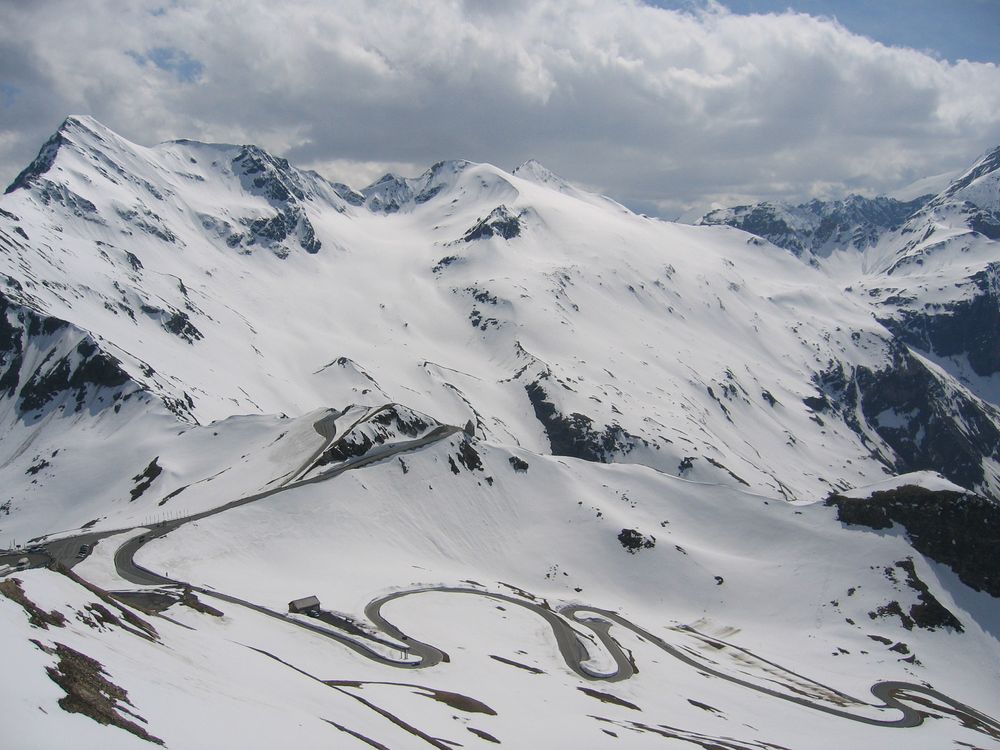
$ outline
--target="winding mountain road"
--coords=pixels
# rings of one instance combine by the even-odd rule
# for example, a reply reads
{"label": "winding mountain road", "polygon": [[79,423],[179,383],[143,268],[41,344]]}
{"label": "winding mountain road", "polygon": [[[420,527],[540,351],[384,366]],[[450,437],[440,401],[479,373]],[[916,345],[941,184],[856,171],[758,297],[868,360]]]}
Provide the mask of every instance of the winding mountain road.
{"label": "winding mountain road", "polygon": [[[133,554],[146,542],[166,535],[183,525],[222,513],[237,507],[258,501],[284,491],[334,478],[347,471],[360,468],[406,452],[414,451],[463,431],[458,426],[440,425],[419,438],[377,446],[364,455],[350,458],[310,477],[303,478],[316,467],[320,458],[332,445],[359,425],[394,406],[390,403],[368,410],[338,435],[336,422],[347,410],[332,410],[313,424],[313,428],[324,438],[324,442],[297,468],[285,475],[276,486],[235,500],[217,507],[198,513],[157,523],[143,536],[129,540],[124,546]],[[81,555],[83,546],[91,548],[102,539],[141,528],[146,526],[133,526],[123,528],[77,534],[41,542],[45,557],[38,556],[32,567],[37,567],[55,563],[71,569],[88,553]],[[145,585],[173,584],[177,582],[130,564],[131,555],[126,556],[120,548],[116,554],[116,566],[120,562],[119,573],[129,582]]]}
{"label": "winding mountain road", "polygon": [[[343,473],[440,441],[460,431],[457,427],[441,425],[419,438],[377,446],[362,456],[351,458],[308,478],[303,478],[316,467],[320,458],[337,440],[336,422],[345,412],[331,411],[313,425],[325,442],[278,486],[184,518],[164,522],[144,534],[127,540],[115,552],[114,563],[119,576],[133,584],[184,587],[218,600],[246,608],[332,640],[379,664],[404,669],[425,669],[450,659],[445,651],[410,636],[382,615],[383,606],[403,598],[431,593],[478,596],[528,610],[542,618],[550,628],[565,666],[581,678],[590,681],[616,682],[632,677],[637,670],[631,657],[611,634],[612,627],[628,631],[680,662],[700,672],[772,698],[854,722],[883,727],[905,728],[919,726],[932,710],[953,715],[967,727],[1000,741],[1000,722],[991,717],[932,688],[920,684],[898,681],[880,681],[871,686],[871,693],[880,703],[865,702],[768,662],[799,683],[808,682],[830,697],[828,703],[795,694],[792,686],[787,693],[723,672],[706,659],[693,658],[695,650],[679,648],[613,611],[585,605],[568,605],[553,610],[546,602],[477,588],[446,586],[428,586],[392,592],[371,601],[364,610],[373,632],[351,633],[292,616],[225,593],[179,581],[143,567],[134,560],[136,553],[153,539],[167,535],[183,525],[302,486],[331,479]],[[46,551],[55,561],[77,563],[80,545],[91,544],[122,530],[79,535],[49,542]],[[590,632],[615,664],[611,672],[597,672],[586,665],[592,659],[580,627]],[[761,661],[767,661],[744,648],[704,635],[686,626],[675,626],[672,631],[714,645],[723,644]],[[390,406],[386,405],[362,415],[344,433]],[[878,717],[861,712],[891,712],[894,716]],[[854,705],[855,711],[842,707]]]}
{"label": "winding mountain road", "polygon": [[[930,687],[902,681],[880,681],[871,686],[871,692],[882,704],[870,703],[850,696],[773,664],[791,677],[809,682],[841,700],[869,710],[899,712],[896,718],[876,718],[789,693],[783,692],[736,677],[712,667],[708,661],[693,658],[686,652],[612,611],[585,605],[570,605],[553,610],[547,606],[509,595],[462,587],[433,586],[394,592],[372,601],[365,609],[366,616],[378,629],[394,638],[429,649],[434,647],[408,637],[381,614],[381,608],[389,602],[409,596],[430,593],[445,593],[475,595],[519,606],[541,616],[551,628],[561,655],[567,667],[585,680],[614,682],[627,679],[636,673],[635,665],[610,632],[611,626],[618,626],[649,642],[673,658],[699,671],[752,691],[844,719],[876,726],[902,728],[919,726],[927,716],[926,709],[930,704],[912,697],[923,696],[940,702],[934,708],[959,718],[965,725],[1000,741],[1000,722],[993,718]],[[595,634],[615,662],[616,670],[608,674],[596,673],[584,667],[589,655],[581,639],[569,624],[570,622],[586,627]],[[761,661],[767,661],[743,648],[701,634],[688,627],[680,626],[673,630],[692,635],[701,641],[728,646]],[[907,700],[924,708],[914,708]]]}

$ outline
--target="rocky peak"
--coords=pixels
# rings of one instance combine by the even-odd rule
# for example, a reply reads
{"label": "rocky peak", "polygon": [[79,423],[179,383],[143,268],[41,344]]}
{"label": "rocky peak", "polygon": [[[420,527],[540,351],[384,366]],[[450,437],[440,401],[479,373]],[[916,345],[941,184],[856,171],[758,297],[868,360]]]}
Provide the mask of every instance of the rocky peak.
{"label": "rocky peak", "polygon": [[992,240],[1000,240],[1000,146],[990,150],[910,218],[903,229],[903,233],[914,236],[904,248],[902,255],[904,259],[915,255],[914,251],[923,246],[934,246],[937,242],[936,232],[939,225],[963,225],[973,232]]}
{"label": "rocky peak", "polygon": [[8,194],[18,189],[29,188],[37,184],[39,178],[50,170],[61,148],[68,146],[86,147],[86,141],[95,140],[101,143],[108,143],[110,137],[118,138],[91,116],[74,116],[66,117],[54,134],[47,139],[32,162],[22,170],[6,189],[4,194]]}
{"label": "rocky peak", "polygon": [[29,188],[36,184],[39,178],[50,170],[60,149],[67,141],[61,129],[45,141],[35,159],[17,175],[10,185],[4,190],[6,195],[16,190]]}
{"label": "rocky peak", "polygon": [[412,198],[412,190],[407,180],[392,173],[387,173],[376,181],[360,191],[364,197],[366,205],[372,210],[379,213],[394,213]]}
{"label": "rocky peak", "polygon": [[475,225],[466,232],[462,239],[465,243],[497,236],[507,240],[512,239],[520,235],[522,227],[519,214],[514,215],[506,206],[502,205],[492,210],[487,217],[478,221]]}
{"label": "rocky peak", "polygon": [[[976,183],[989,175],[994,175],[994,192],[1000,192],[996,189],[1000,184],[1000,178],[995,177],[1000,168],[1000,145],[990,150],[975,163],[968,171],[952,182],[941,196],[950,198],[958,196],[959,193],[971,187]],[[980,206],[985,208],[988,206]]]}
{"label": "rocky peak", "polygon": [[305,200],[304,183],[285,159],[273,156],[259,147],[252,145],[244,145],[232,162],[234,174],[238,175],[249,192],[259,194],[274,202],[287,203],[294,199]]}
{"label": "rocky peak", "polygon": [[[329,183],[330,187],[336,195],[349,204],[353,206],[360,206],[364,204],[365,200],[365,196],[344,183],[337,182],[335,183]],[[318,179],[324,179],[315,173],[311,173]]]}
{"label": "rocky peak", "polygon": [[416,178],[404,178],[392,173],[387,173],[370,185],[360,190],[367,206],[373,211],[380,213],[394,213],[406,206],[426,203],[453,184],[459,176],[472,164],[465,160],[438,161]]}
{"label": "rocky peak", "polygon": [[830,201],[814,200],[800,204],[762,202],[757,204],[714,210],[697,221],[699,225],[729,225],[763,238],[798,255],[808,251],[816,255],[829,255],[833,250],[851,247],[860,250],[875,245],[884,232],[895,230],[927,203],[931,196],[923,196],[911,201],[901,201],[883,196],[871,198],[853,194],[841,200]]}
{"label": "rocky peak", "polygon": [[97,165],[96,172],[103,178],[115,183],[121,178],[128,179],[128,169],[125,165],[141,148],[121,137],[90,116],[69,116],[62,123],[55,133],[43,144],[36,157],[14,180],[6,189],[4,193],[11,193],[22,188],[33,189],[43,192],[64,191],[68,188],[64,179],[54,177],[50,173],[57,160],[67,159],[69,164],[75,160],[74,170],[84,165]]}
{"label": "rocky peak", "polygon": [[534,158],[528,160],[513,170],[513,175],[537,184],[549,186],[563,191],[571,187],[568,182],[547,168]]}

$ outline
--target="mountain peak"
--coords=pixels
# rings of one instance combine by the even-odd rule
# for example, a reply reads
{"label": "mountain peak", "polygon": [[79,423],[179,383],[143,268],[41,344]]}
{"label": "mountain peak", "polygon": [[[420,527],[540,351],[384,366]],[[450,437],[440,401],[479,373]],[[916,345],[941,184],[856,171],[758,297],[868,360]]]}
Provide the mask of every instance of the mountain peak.
{"label": "mountain peak", "polygon": [[110,133],[110,129],[105,126],[92,116],[86,115],[69,115],[64,120],[59,127],[57,132],[68,133],[83,131],[89,133],[95,134]]}
{"label": "mountain peak", "polygon": [[6,195],[18,189],[30,187],[37,178],[47,172],[51,168],[60,147],[67,142],[61,130],[51,136],[42,146],[34,160],[18,174],[5,190]]}
{"label": "mountain peak", "polygon": [[87,140],[95,140],[104,145],[108,145],[112,139],[121,139],[116,134],[93,117],[86,115],[70,115],[64,119],[54,134],[47,139],[32,162],[22,170],[6,189],[5,195],[18,189],[29,187],[42,175],[48,172],[51,168],[60,149],[70,143],[82,148]]}
{"label": "mountain peak", "polygon": [[784,202],[762,202],[755,204],[712,210],[696,221],[698,225],[729,225],[763,238],[798,255],[807,251],[820,256],[829,255],[834,249],[852,247],[861,251],[876,244],[883,232],[894,230],[925,205],[930,197],[926,195],[906,202],[882,196],[871,198],[851,193],[843,199],[830,201],[816,199],[797,205]]}
{"label": "mountain peak", "polygon": [[427,175],[458,174],[474,164],[466,159],[454,159],[452,160],[443,160],[435,163],[424,173]]}
{"label": "mountain peak", "polygon": [[534,158],[530,158],[515,169],[512,174],[535,183],[553,186],[569,186],[566,181],[547,168]]}
{"label": "mountain peak", "polygon": [[949,198],[956,197],[959,192],[964,191],[975,186],[982,178],[1000,171],[1000,145],[988,151],[975,162],[971,168],[951,183],[941,196]]}
{"label": "mountain peak", "polygon": [[388,172],[363,189],[363,192],[381,185],[393,183],[402,183],[405,179],[393,173]]}
{"label": "mountain peak", "polygon": [[416,178],[405,178],[393,173],[387,173],[377,180],[360,191],[365,198],[369,208],[380,213],[393,213],[401,209],[404,205],[425,203],[455,183],[459,176],[475,164],[463,159],[437,161]]}

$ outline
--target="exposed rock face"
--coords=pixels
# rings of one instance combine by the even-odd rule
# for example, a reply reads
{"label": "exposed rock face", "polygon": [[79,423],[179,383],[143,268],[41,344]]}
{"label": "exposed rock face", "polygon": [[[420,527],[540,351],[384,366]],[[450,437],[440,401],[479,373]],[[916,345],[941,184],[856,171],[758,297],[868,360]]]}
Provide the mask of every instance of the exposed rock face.
{"label": "exposed rock face", "polygon": [[999,263],[992,263],[986,268],[970,277],[968,286],[973,289],[971,298],[941,304],[929,305],[919,309],[902,309],[894,316],[882,318],[881,322],[908,344],[922,350],[944,357],[966,355],[972,370],[978,375],[986,377],[1000,372],[1000,268]]}
{"label": "exposed rock face", "polygon": [[244,220],[248,231],[244,234],[234,234],[228,239],[231,247],[259,244],[276,249],[280,257],[288,254],[281,250],[288,239],[294,240],[307,252],[313,254],[318,253],[322,246],[304,209],[304,204],[309,198],[307,185],[297,171],[284,159],[274,157],[256,146],[244,146],[232,162],[232,169],[248,192],[265,197],[278,212],[272,216]]}
{"label": "exposed rock face", "polygon": [[[318,253],[323,244],[317,239],[312,225],[302,209],[298,206],[292,206],[268,218],[258,218],[246,221],[247,233],[243,235],[232,235],[228,241],[232,247],[258,244],[273,247],[279,247],[289,238],[296,239],[303,249],[312,254]],[[279,256],[286,257],[288,252],[278,251]]]}
{"label": "exposed rock face", "polygon": [[[92,342],[83,339],[72,353],[63,356],[48,369],[43,371],[44,365],[35,370],[21,388],[19,408],[22,415],[42,409],[49,402],[64,394],[71,395],[75,403],[75,411],[81,411],[92,389],[113,388],[128,383],[129,377],[120,367],[120,363],[98,349]],[[113,396],[116,401],[120,393]]]}
{"label": "exposed rock face", "polygon": [[398,211],[403,203],[412,197],[411,191],[403,179],[391,173],[387,173],[374,183],[363,190],[362,194],[371,210],[382,213],[394,213]]}
{"label": "exposed rock face", "polygon": [[986,479],[985,460],[1000,457],[1000,431],[997,427],[1000,417],[995,408],[947,385],[934,375],[926,366],[902,346],[893,351],[892,367],[875,371],[859,366],[855,376],[862,412],[869,424],[895,452],[895,470],[899,473],[924,469],[938,470],[951,480],[964,487],[981,487]]}
{"label": "exposed rock face", "polygon": [[389,214],[398,212],[406,206],[416,206],[426,203],[446,189],[449,182],[466,169],[471,163],[462,160],[438,161],[417,178],[407,179],[391,173],[385,174],[375,182],[360,191],[368,208],[377,213]]}
{"label": "exposed rock face", "polygon": [[[839,364],[816,377],[820,395],[806,399],[807,405],[819,413],[841,418],[888,467],[898,474],[921,470],[936,470],[960,486],[973,488],[992,496],[991,486],[998,482],[990,461],[1000,458],[1000,414],[995,407],[942,380],[904,346],[895,342],[890,348],[891,363],[880,370],[859,366],[850,373]],[[880,439],[881,445],[871,440],[871,432]]]}
{"label": "exposed rock face", "polygon": [[18,175],[6,189],[4,193],[10,193],[17,189],[28,188],[36,184],[42,175],[48,172],[54,162],[60,147],[67,142],[63,132],[64,125],[44,143],[35,159],[24,169]]}
{"label": "exposed rock face", "polygon": [[104,667],[94,659],[61,643],[55,643],[53,649],[36,643],[42,650],[57,657],[56,666],[46,667],[46,672],[52,681],[65,691],[66,695],[59,700],[59,706],[68,713],[79,713],[89,717],[100,724],[116,726],[148,742],[163,746],[163,741],[152,735],[138,723],[124,717],[131,716],[145,724],[146,720],[137,715],[126,690],[111,681]]}
{"label": "exposed rock face", "polygon": [[606,425],[603,430],[594,429],[592,418],[577,412],[566,416],[560,413],[548,397],[540,382],[536,381],[524,386],[537,418],[545,428],[553,454],[573,457],[591,461],[610,462],[614,456],[628,453],[635,446],[635,438],[618,425]]}
{"label": "exposed rock face", "polygon": [[852,499],[837,495],[830,496],[826,503],[837,508],[838,518],[842,522],[877,529],[886,529],[897,523],[904,527],[913,547],[931,559],[950,566],[965,584],[979,591],[983,591],[1000,598],[1000,506],[995,502],[976,495],[945,491],[934,491],[915,486],[904,486],[896,489],[876,492],[868,499]]}
{"label": "exposed rock face", "polygon": [[423,415],[398,404],[392,404],[333,443],[317,462],[320,465],[343,461],[366,454],[373,448],[393,440],[416,438],[435,425]]}
{"label": "exposed rock face", "polygon": [[505,206],[501,205],[495,209],[485,218],[478,222],[463,235],[463,241],[468,242],[497,236],[506,240],[513,239],[521,234],[521,224],[518,217],[510,212]]}
{"label": "exposed rock face", "polygon": [[974,231],[979,233],[992,240],[1000,240],[1000,217],[995,212],[981,211],[975,211],[970,214],[969,225]]}
{"label": "exposed rock face", "polygon": [[850,246],[860,250],[874,245],[885,231],[896,229],[931,198],[930,194],[905,203],[888,197],[865,198],[856,194],[839,201],[824,201],[816,200],[797,205],[767,202],[712,211],[696,222],[705,225],[726,224],[763,238],[798,255],[808,252],[826,256],[833,249]]}
{"label": "exposed rock face", "polygon": [[[906,608],[894,599],[868,613],[870,619],[898,617],[902,626],[907,630],[911,630],[915,627],[931,630],[946,628],[962,633],[965,629],[958,618],[935,597],[925,582],[917,575],[912,558],[908,557],[884,568],[885,577],[897,585],[903,584],[917,594],[917,601]],[[907,653],[905,644],[900,644],[892,649],[903,653]],[[898,571],[905,575],[905,580],[899,581]]]}
{"label": "exposed rock face", "polygon": [[[59,403],[63,408],[70,407],[77,412],[95,402],[108,406],[124,397],[127,391],[134,391],[136,387],[124,388],[131,381],[120,362],[104,352],[88,337],[80,338],[66,322],[37,313],[29,308],[16,304],[0,293],[0,397],[15,398],[19,415],[23,417],[39,412],[52,403]],[[32,347],[45,352],[40,358],[37,351],[28,356]]]}
{"label": "exposed rock face", "polygon": [[306,199],[305,187],[285,159],[274,157],[258,147],[249,145],[244,146],[232,162],[233,173],[239,176],[245,188],[250,192],[265,196],[268,200],[280,203],[288,203],[295,199],[301,201]]}
{"label": "exposed rock face", "polygon": [[975,185],[980,179],[1000,170],[1000,147],[996,147],[988,152],[968,171],[950,184],[948,188],[942,193],[941,199],[963,198],[962,193]]}
{"label": "exposed rock face", "polygon": [[[986,154],[941,193],[904,202],[886,198],[867,199],[856,196],[830,203],[815,201],[797,206],[765,203],[710,212],[700,224],[726,224],[748,231],[802,256],[815,266],[831,269],[831,282],[843,269],[840,265],[856,263],[864,277],[844,290],[871,306],[873,315],[891,334],[886,365],[833,363],[815,379],[820,393],[803,399],[817,422],[838,414],[885,465],[896,472],[934,468],[958,484],[997,498],[999,485],[994,464],[1000,432],[996,376],[1000,372],[1000,270],[995,243],[1000,234],[1000,151],[999,147]],[[835,251],[843,251],[835,263],[823,258]],[[952,377],[942,377],[938,366]]]}
{"label": "exposed rock face", "polygon": [[622,529],[617,537],[622,546],[631,554],[633,554],[642,549],[651,549],[655,547],[655,537],[649,536],[645,536],[635,529]]}

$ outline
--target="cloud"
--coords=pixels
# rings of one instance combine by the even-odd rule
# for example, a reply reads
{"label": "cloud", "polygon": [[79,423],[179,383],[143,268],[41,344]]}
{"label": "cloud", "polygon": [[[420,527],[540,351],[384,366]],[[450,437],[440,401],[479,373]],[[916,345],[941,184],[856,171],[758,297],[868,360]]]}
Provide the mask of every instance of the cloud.
{"label": "cloud", "polygon": [[735,15],[711,3],[693,11],[663,10],[632,0],[441,1],[395,0],[310,0],[289,4],[228,0],[78,3],[50,0],[5,6],[6,23],[0,30],[0,91],[17,93],[0,97],[0,176],[12,178],[67,113],[91,114],[128,138],[145,144],[172,137],[259,143],[298,164],[317,167],[335,181],[368,174],[376,163],[419,169],[441,158],[465,158],[511,168],[529,157],[640,210],[671,216],[693,205],[892,189],[921,177],[955,169],[1000,141],[1000,70],[994,64],[945,61],[911,49],[888,47],[852,33],[834,21],[801,14]]}
{"label": "cloud", "polygon": [[[141,66],[151,63],[159,69],[173,73],[179,81],[189,83],[198,81],[205,67],[184,50],[171,47],[153,47],[144,54],[130,50],[125,53]],[[162,12],[157,13],[153,15],[162,15]]]}

